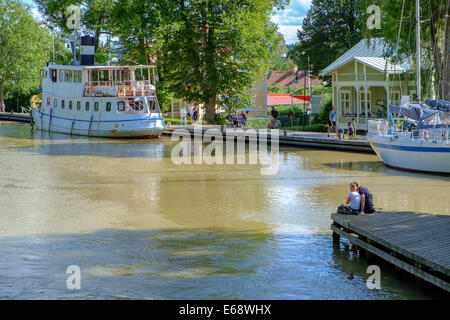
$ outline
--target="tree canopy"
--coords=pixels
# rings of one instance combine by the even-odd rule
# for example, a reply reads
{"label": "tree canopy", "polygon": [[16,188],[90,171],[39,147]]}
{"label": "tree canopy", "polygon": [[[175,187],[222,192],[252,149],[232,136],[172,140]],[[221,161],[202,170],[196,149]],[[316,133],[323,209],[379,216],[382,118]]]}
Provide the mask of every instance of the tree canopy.
{"label": "tree canopy", "polygon": [[[19,1],[7,0],[0,0],[0,102],[15,95],[27,95],[37,90],[39,83],[39,78],[40,72],[45,65],[52,57],[52,38],[50,32],[34,20],[29,10],[25,9]],[[56,41],[57,59],[66,59],[70,53],[64,48],[64,44],[60,41]]]}
{"label": "tree canopy", "polygon": [[96,1],[66,0],[36,0],[40,10],[51,24],[66,31],[66,21],[65,8],[72,4],[81,5],[86,32],[94,33],[98,40],[99,34],[107,32],[119,40],[116,46],[122,62],[157,64],[159,71],[159,79],[164,83],[156,88],[171,93],[176,97],[192,103],[205,104],[207,112],[206,119],[214,122],[215,104],[242,106],[250,104],[254,82],[266,73],[273,62],[274,48],[278,48],[280,40],[275,25],[270,20],[270,16],[274,9],[281,9],[288,0],[176,0],[172,1],[158,0],[101,0]]}
{"label": "tree canopy", "polygon": [[361,1],[353,0],[313,0],[302,25],[302,30],[298,30],[298,37],[299,41],[295,47],[296,53],[296,59],[299,66],[306,66],[308,57],[309,56],[312,72],[317,74],[352,47],[362,39],[361,23],[364,11],[361,6]]}
{"label": "tree canopy", "polygon": [[[450,21],[446,21],[450,15],[450,0],[429,0],[420,2],[421,28],[421,36],[422,89],[430,89],[431,77],[434,76],[436,83],[436,92],[438,96],[443,99],[450,100]],[[380,29],[368,29],[366,24],[363,25],[365,37],[384,37],[387,45],[393,50],[387,51],[392,58],[400,62],[412,57],[416,58],[416,4],[414,0],[362,0],[363,7],[373,4],[380,6],[382,16],[381,20]],[[365,19],[367,19],[367,13]]]}

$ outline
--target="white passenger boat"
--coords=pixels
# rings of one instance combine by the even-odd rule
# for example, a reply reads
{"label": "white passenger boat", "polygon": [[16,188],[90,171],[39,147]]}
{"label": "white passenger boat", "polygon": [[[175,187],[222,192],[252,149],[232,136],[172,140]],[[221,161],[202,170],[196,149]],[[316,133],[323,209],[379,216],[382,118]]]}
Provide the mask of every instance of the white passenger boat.
{"label": "white passenger boat", "polygon": [[[131,138],[158,137],[165,127],[156,93],[155,85],[156,79],[154,66],[145,65],[127,66],[93,66],[93,51],[91,45],[83,46],[83,37],[81,43],[81,63],[73,63],[76,65],[57,65],[49,63],[41,73],[41,92],[38,104],[36,97],[32,103],[31,114],[33,124],[36,128],[52,132],[89,136]],[[90,41],[88,36],[85,43]],[[82,54],[87,52],[91,54]]]}

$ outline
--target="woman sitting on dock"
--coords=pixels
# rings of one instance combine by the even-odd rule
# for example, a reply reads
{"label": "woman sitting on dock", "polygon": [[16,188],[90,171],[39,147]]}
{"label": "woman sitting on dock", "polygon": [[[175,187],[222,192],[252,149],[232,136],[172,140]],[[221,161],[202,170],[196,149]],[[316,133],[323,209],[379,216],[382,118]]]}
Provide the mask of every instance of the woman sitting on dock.
{"label": "woman sitting on dock", "polygon": [[350,193],[348,194],[346,203],[351,211],[351,214],[357,215],[360,213],[361,197],[357,190],[358,190],[357,184],[353,181],[350,185]]}

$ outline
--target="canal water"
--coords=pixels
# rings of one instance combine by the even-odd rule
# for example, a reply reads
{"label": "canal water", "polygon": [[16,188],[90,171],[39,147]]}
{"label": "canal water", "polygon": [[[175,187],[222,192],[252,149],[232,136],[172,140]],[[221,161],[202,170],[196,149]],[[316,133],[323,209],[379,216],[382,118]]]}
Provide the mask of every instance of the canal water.
{"label": "canal water", "polygon": [[[175,144],[167,137],[151,140],[116,140],[76,137],[31,131],[29,124],[0,122],[0,299],[321,299],[416,299],[443,298],[443,292],[426,287],[418,287],[412,279],[396,272],[394,268],[376,259],[370,260],[361,257],[345,242],[337,246],[332,244],[330,228],[330,213],[346,199],[349,183],[356,180],[369,187],[373,195],[376,208],[404,211],[410,210],[435,214],[450,214],[449,192],[450,178],[395,170],[385,167],[375,155],[314,149],[280,148],[279,172],[275,175],[261,175],[259,165],[175,165],[171,159],[171,152]],[[367,267],[375,263],[381,267],[381,290],[371,290],[366,287]],[[81,289],[69,290],[66,285],[67,268],[72,265],[80,266],[81,274]],[[354,273],[354,279],[348,280],[349,273]]]}

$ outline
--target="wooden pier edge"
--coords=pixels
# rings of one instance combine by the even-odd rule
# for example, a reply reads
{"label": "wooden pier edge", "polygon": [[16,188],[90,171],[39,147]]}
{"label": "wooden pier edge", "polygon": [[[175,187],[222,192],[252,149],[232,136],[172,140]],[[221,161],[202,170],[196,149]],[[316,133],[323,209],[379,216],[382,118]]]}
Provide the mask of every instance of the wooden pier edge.
{"label": "wooden pier edge", "polygon": [[[363,221],[356,216],[332,214],[331,217],[333,221],[331,227],[333,243],[339,243],[341,237],[347,238],[350,243],[359,247],[375,255],[389,263],[409,273],[418,278],[434,285],[450,293],[449,268],[419,256],[408,250],[408,248],[401,248],[374,234],[363,229],[364,226],[368,227],[375,227],[367,221]],[[401,213],[397,213],[403,220],[399,223],[411,222],[411,218],[402,216]],[[358,227],[356,223],[360,223],[362,226]],[[355,223],[351,223],[352,219],[355,219]]]}
{"label": "wooden pier edge", "polygon": [[449,292],[450,292],[450,285],[449,283],[430,274],[422,270],[411,265],[404,261],[397,258],[396,257],[377,248],[368,243],[365,242],[345,231],[340,229],[334,225],[330,225],[333,232],[333,238],[335,233],[336,234],[345,238],[349,240],[349,242],[358,246],[368,251],[382,259],[412,274]]}

